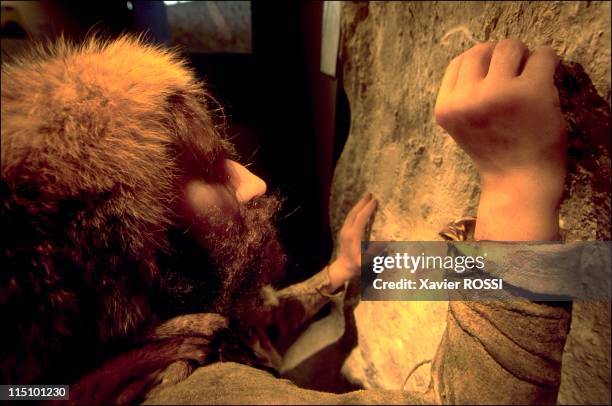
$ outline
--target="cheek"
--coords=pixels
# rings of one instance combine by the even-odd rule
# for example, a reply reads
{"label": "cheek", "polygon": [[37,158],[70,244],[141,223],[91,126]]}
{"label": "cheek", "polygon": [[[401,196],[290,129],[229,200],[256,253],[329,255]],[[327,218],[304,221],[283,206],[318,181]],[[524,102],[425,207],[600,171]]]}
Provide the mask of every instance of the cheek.
{"label": "cheek", "polygon": [[213,214],[220,213],[226,216],[233,216],[239,211],[238,203],[228,187],[220,184],[210,184],[197,180],[191,180],[185,185],[184,192],[184,214],[188,219],[194,219]]}

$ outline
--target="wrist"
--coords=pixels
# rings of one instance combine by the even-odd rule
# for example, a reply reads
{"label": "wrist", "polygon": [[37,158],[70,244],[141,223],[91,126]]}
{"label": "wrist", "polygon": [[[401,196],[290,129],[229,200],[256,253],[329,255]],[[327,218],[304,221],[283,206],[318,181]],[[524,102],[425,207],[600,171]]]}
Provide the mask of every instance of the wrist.
{"label": "wrist", "polygon": [[541,167],[529,167],[518,169],[513,169],[507,173],[490,171],[481,171],[480,174],[482,182],[482,190],[494,193],[526,193],[535,199],[552,202],[559,202],[563,194],[566,171],[564,166],[560,165],[556,167],[549,167],[545,169]]}
{"label": "wrist", "polygon": [[484,175],[483,179],[475,233],[475,239],[480,240],[531,241],[539,240],[544,241],[559,239],[559,227],[558,223],[559,207],[563,191],[563,176],[535,176],[531,173],[521,174],[517,173],[511,176],[499,177]]}
{"label": "wrist", "polygon": [[335,292],[339,288],[344,285],[346,281],[350,280],[355,273],[350,266],[340,259],[336,259],[328,265],[327,269],[329,280],[330,280],[329,291],[328,293]]}

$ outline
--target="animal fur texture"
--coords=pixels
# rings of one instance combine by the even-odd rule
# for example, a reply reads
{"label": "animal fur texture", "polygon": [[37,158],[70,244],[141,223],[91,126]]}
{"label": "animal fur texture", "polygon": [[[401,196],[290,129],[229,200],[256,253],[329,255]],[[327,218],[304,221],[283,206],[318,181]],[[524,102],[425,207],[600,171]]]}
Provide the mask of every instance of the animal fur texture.
{"label": "animal fur texture", "polygon": [[200,82],[175,52],[147,44],[142,39],[124,36],[114,40],[90,39],[78,46],[62,39],[50,44],[40,44],[28,53],[2,65],[1,114],[1,207],[3,246],[0,292],[3,335],[0,357],[0,375],[2,383],[65,383],[106,357],[104,348],[123,343],[158,322],[150,299],[160,279],[155,254],[168,248],[165,231],[174,220],[170,205],[176,194],[174,180],[186,170],[211,177],[220,158],[230,147],[220,135],[213,120],[213,103]]}

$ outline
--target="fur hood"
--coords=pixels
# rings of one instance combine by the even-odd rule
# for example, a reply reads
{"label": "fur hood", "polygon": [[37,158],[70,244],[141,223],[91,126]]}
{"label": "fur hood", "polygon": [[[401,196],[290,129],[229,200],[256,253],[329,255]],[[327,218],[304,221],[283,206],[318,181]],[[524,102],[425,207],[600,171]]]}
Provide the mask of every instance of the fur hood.
{"label": "fur hood", "polygon": [[1,212],[4,244],[0,285],[0,305],[7,339],[0,353],[2,381],[24,384],[43,376],[48,365],[63,362],[60,353],[86,351],[95,357],[97,345],[119,341],[155,319],[148,302],[159,276],[155,254],[167,246],[165,231],[173,220],[170,204],[175,195],[173,185],[183,169],[197,170],[205,177],[228,145],[219,135],[212,118],[209,95],[175,52],[143,43],[142,39],[125,36],[111,41],[93,38],[78,46],[62,39],[52,44],[38,45],[26,54],[2,65],[1,114]]}

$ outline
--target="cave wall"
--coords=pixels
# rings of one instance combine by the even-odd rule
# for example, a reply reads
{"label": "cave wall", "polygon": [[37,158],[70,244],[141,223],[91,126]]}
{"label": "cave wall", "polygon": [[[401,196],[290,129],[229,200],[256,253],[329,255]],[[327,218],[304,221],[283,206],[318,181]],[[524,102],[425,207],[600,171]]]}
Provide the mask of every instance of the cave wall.
{"label": "cave wall", "polygon": [[[610,240],[610,2],[394,2],[346,3],[342,5],[341,57],[343,80],[351,111],[350,133],[336,168],[332,187],[330,215],[334,235],[338,231],[347,212],[362,193],[368,189],[379,199],[379,207],[371,233],[372,240],[440,240],[436,233],[449,221],[466,214],[475,215],[480,191],[478,177],[469,159],[434,121],[433,108],[441,79],[449,60],[477,42],[516,36],[530,46],[551,45],[561,57],[563,65],[557,76],[565,116],[570,128],[569,173],[560,221],[566,240]],[[433,357],[445,325],[447,302],[359,302],[354,311],[359,343],[343,365],[343,373],[349,380],[370,388],[400,388],[410,370],[416,365]],[[564,356],[559,403],[610,403],[610,302],[576,302],[574,306],[573,321]],[[429,363],[415,370],[406,384],[405,389],[422,390],[429,382]]]}

